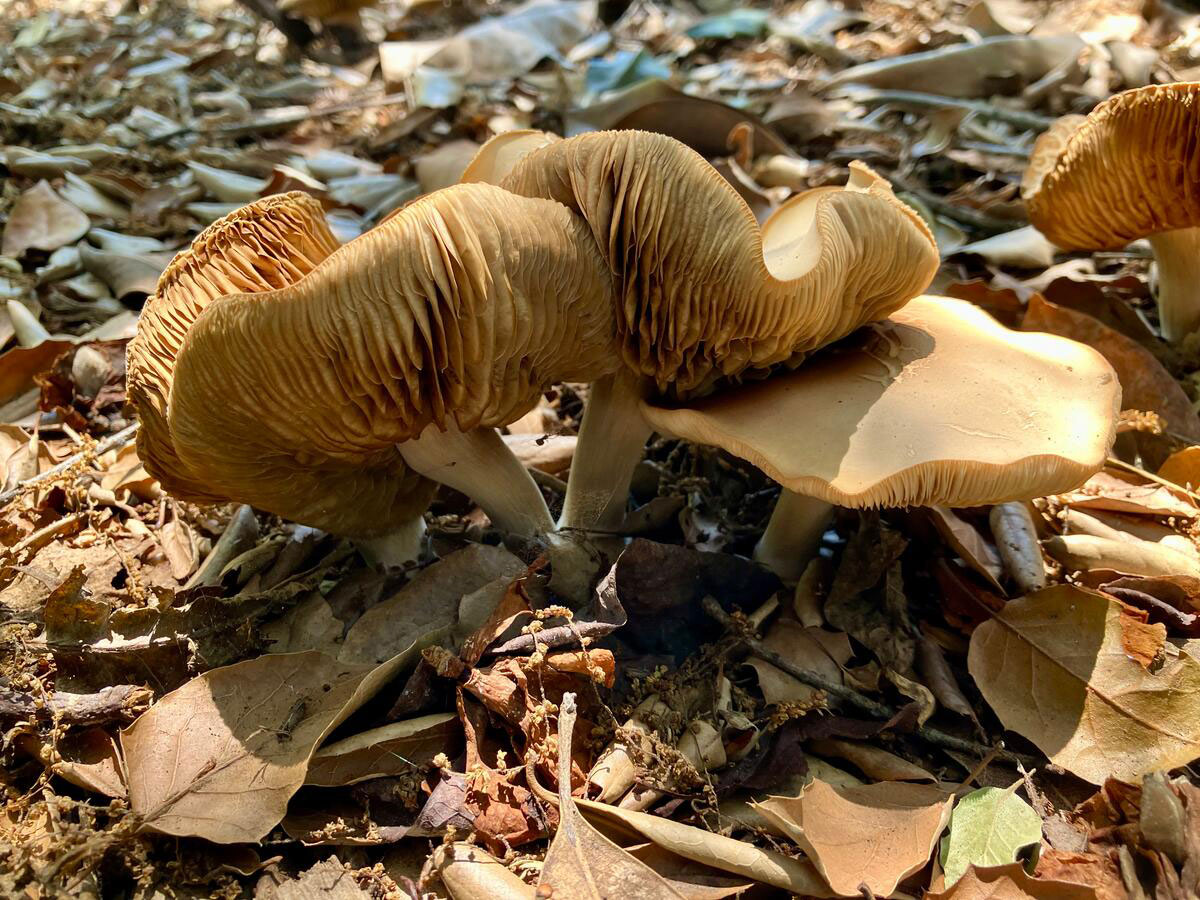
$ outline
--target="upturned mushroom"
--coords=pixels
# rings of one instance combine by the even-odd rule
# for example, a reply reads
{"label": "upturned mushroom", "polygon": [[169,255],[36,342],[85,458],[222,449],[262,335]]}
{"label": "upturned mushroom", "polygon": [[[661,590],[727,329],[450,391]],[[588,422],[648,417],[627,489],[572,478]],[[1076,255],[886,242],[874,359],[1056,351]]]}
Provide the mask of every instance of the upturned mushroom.
{"label": "upturned mushroom", "polygon": [[670,137],[624,130],[540,141],[528,134],[503,136],[484,147],[468,172],[482,172],[516,195],[556,200],[584,220],[616,282],[616,329],[622,369],[593,383],[569,480],[560,527],[611,530],[618,526],[624,514],[630,479],[651,431],[638,412],[641,398],[653,394],[683,397],[704,393],[723,381],[779,365],[795,365],[810,352],[892,312],[927,286],[939,262],[933,238],[917,215],[893,196],[889,185],[863,165],[854,164],[846,187],[809,190],[784,204],[760,227],[743,199],[700,155]]}
{"label": "upturned mushroom", "polygon": [[968,506],[1034,498],[1075,488],[1102,466],[1114,439],[1121,389],[1111,366],[1092,348],[1054,335],[1009,331],[972,304],[947,298],[922,296],[851,338],[816,355],[797,370],[681,405],[645,401],[640,411],[659,432],[722,449],[754,464],[784,489],[754,556],[785,578],[796,579],[818,547],[833,504],[855,508],[945,505]]}
{"label": "upturned mushroom", "polygon": [[1066,116],[1038,139],[1021,190],[1031,222],[1054,244],[1066,250],[1117,250],[1136,239],[1148,238],[1154,250],[1158,271],[1158,310],[1163,337],[1176,342],[1200,327],[1200,145],[1195,138],[1200,127],[1200,82],[1148,86],[1121,93],[1098,105],[1088,116]]}
{"label": "upturned mushroom", "polygon": [[[419,200],[385,223],[335,251],[312,203],[304,227],[325,253],[324,261],[298,263],[288,242],[266,243],[244,223],[258,218],[243,210],[204,233],[185,260],[171,264],[130,354],[141,383],[133,402],[148,413],[147,465],[158,473],[173,472],[168,489],[205,499],[235,499],[294,520],[369,542],[384,562],[412,558],[414,525],[430,494],[417,472],[471,495],[502,530],[528,535],[552,531],[553,524],[539,489],[493,429],[526,413],[550,382],[598,378],[616,367],[611,279],[583,224],[555,202],[517,197],[488,185],[459,185]],[[296,277],[272,279],[259,273],[266,259]]]}

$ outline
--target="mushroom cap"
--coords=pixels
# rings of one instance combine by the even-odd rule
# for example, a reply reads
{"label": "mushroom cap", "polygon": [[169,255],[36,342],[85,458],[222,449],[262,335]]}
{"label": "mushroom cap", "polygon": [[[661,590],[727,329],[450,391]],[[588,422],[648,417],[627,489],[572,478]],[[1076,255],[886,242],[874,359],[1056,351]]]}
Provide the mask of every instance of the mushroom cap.
{"label": "mushroom cap", "polygon": [[[469,184],[442,189],[412,203],[392,218],[337,250],[305,278],[272,292],[228,295],[209,304],[193,321],[178,355],[168,411],[169,429],[182,462],[225,495],[309,524],[339,517],[338,533],[363,534],[383,514],[377,470],[391,472],[398,445],[431,426],[463,430],[507,424],[529,411],[552,382],[595,379],[616,369],[611,278],[583,223],[558,203],[515,196],[491,185]],[[311,492],[296,490],[300,476],[311,479]]]}
{"label": "mushroom cap", "polygon": [[871,321],[881,319],[926,288],[940,261],[932,235],[916,213],[895,198],[888,183],[857,163],[847,187],[810,190],[783,204],[760,228],[747,204],[710,164],[684,144],[662,135],[636,131],[590,133],[548,144],[525,155],[500,184],[518,195],[556,200],[583,218],[618,283],[617,338],[627,367],[682,395],[707,388],[714,380],[797,359]]}
{"label": "mushroom cap", "polygon": [[695,442],[718,446],[749,461],[789,490],[846,507],[963,506],[1031,498],[1074,488],[1102,466],[1114,438],[1121,391],[1112,367],[1092,348],[1057,336],[1008,330],[966,301],[924,295],[844,343],[828,349],[798,369],[675,408],[644,402],[643,414],[656,430]]}
{"label": "mushroom cap", "polygon": [[1086,118],[1069,115],[1038,139],[1021,189],[1031,221],[1051,242],[1065,249],[1115,249],[1152,234],[1200,225],[1200,143],[1195,139],[1200,126],[1200,83],[1179,83],[1138,88],[1118,94],[1098,105]]}
{"label": "mushroom cap", "polygon": [[166,416],[178,351],[196,318],[214,299],[232,293],[256,293],[280,288],[303,278],[339,246],[326,221],[320,203],[308,194],[293,192],[263,198],[234,211],[205,228],[186,249],[176,255],[159,278],[155,292],[148,299],[139,318],[137,334],[127,347],[127,395],[142,421],[137,441],[139,456],[148,470],[173,496],[197,502],[222,502],[231,499],[215,492],[201,480],[192,477],[177,455]]}
{"label": "mushroom cap", "polygon": [[481,146],[467,166],[459,180],[463,183],[481,182],[498,185],[521,160],[531,152],[561,140],[557,135],[539,130],[520,129],[499,134],[489,139]]}

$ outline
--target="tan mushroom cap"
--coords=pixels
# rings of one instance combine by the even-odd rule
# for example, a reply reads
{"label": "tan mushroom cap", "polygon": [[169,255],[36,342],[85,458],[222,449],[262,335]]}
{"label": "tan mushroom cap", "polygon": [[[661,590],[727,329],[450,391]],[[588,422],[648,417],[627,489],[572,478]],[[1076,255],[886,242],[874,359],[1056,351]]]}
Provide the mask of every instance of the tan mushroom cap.
{"label": "tan mushroom cap", "polygon": [[682,395],[703,388],[717,378],[796,360],[868,322],[883,318],[927,287],[939,263],[933,236],[915,212],[896,199],[889,185],[864,166],[853,164],[850,182],[845,188],[822,188],[793,197],[760,228],[744,199],[701,156],[673,138],[638,131],[596,132],[548,144],[523,156],[500,185],[523,196],[553,199],[583,217],[618,284],[617,325],[622,356],[627,367]]}
{"label": "tan mushroom cap", "polygon": [[[611,278],[582,222],[557,203],[514,196],[491,185],[451,186],[412,203],[394,217],[337,250],[304,279],[273,292],[222,296],[196,317],[179,353],[169,407],[170,432],[183,463],[223,493],[305,523],[342,515],[341,534],[358,534],[382,514],[374,495],[377,470],[391,471],[400,443],[418,436],[428,425],[465,431],[512,422],[534,406],[545,388],[557,381],[590,380],[616,369]],[[299,497],[294,473],[361,473],[349,498],[345,486],[314,487],[311,496]]]}
{"label": "tan mushroom cap", "polygon": [[1062,248],[1082,250],[1117,249],[1132,241],[1158,233],[1200,225],[1200,82],[1149,86],[1121,93],[1098,105],[1086,118],[1066,117],[1038,139],[1022,189],[1030,220],[1050,241]]}
{"label": "tan mushroom cap", "polygon": [[1009,331],[976,307],[959,300],[923,295],[856,337],[810,360],[796,371],[721,393],[680,409],[644,403],[643,413],[656,430],[696,442],[718,446],[747,460],[791,491],[850,508],[982,504],[1041,496],[1074,488],[1102,466],[1113,440],[1120,401],[1120,386],[1110,365],[1091,348],[1053,335]]}
{"label": "tan mushroom cap", "polygon": [[141,420],[138,442],[139,455],[149,471],[176,497],[201,502],[223,502],[229,498],[213,492],[203,481],[192,478],[176,453],[167,420],[168,401],[178,352],[198,314],[218,297],[233,293],[256,293],[280,288],[302,279],[339,246],[325,219],[320,203],[306,193],[292,192],[259,199],[231,213],[204,229],[188,248],[177,254],[159,278],[154,294],[148,298],[139,320],[138,330],[127,351],[127,393]]}

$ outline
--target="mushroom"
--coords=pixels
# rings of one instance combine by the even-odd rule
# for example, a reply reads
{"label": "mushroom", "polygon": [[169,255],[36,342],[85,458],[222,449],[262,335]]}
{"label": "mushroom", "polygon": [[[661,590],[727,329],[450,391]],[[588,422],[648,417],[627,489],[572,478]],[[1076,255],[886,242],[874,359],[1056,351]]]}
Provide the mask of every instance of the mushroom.
{"label": "mushroom", "polygon": [[[611,278],[583,223],[556,202],[514,196],[491,185],[467,184],[440,190],[407,206],[398,215],[333,252],[302,277],[258,293],[231,293],[211,299],[172,335],[178,348],[158,398],[177,466],[212,496],[234,499],[337,534],[386,540],[399,521],[412,519],[401,498],[414,495],[415,472],[471,495],[502,530],[530,536],[553,531],[553,522],[535,483],[493,428],[514,420],[533,407],[551,382],[599,378],[616,367]],[[236,246],[238,259],[253,255]]]}
{"label": "mushroom", "polygon": [[584,220],[617,284],[616,330],[622,368],[592,384],[559,527],[613,530],[623,518],[630,479],[651,431],[639,414],[639,401],[655,392],[680,398],[708,391],[722,381],[781,364],[793,365],[814,350],[892,312],[927,286],[939,263],[932,235],[916,214],[894,197],[888,184],[861,164],[852,164],[848,185],[806,191],[783,205],[760,227],[743,199],[700,155],[670,137],[635,131],[591,133],[538,146],[530,136],[502,137],[504,147],[486,144],[468,171],[486,170],[503,188],[519,195],[556,200]]}
{"label": "mushroom", "polygon": [[[320,203],[307,194],[295,192],[259,199],[210,225],[168,265],[141,314],[137,334],[128,346],[127,393],[139,416],[138,453],[146,468],[173,497],[199,503],[239,501],[256,496],[231,493],[179,455],[169,419],[169,407],[179,354],[197,317],[216,299],[231,294],[261,294],[293,284],[304,278],[340,246],[326,223]],[[291,486],[292,502],[262,507],[302,522],[355,538],[364,555],[375,561],[401,563],[418,558],[424,533],[424,513],[436,486],[408,468],[398,455],[372,473],[294,469],[281,475]],[[344,516],[312,509],[311,498],[333,490],[366,505],[364,514],[377,516],[366,527]]]}
{"label": "mushroom", "polygon": [[719,447],[754,464],[784,489],[754,556],[785,578],[796,579],[819,546],[832,504],[856,508],[946,505],[968,506],[1034,498],[1075,488],[1103,465],[1114,438],[1121,391],[1112,367],[1092,348],[1054,335],[1009,331],[971,303],[923,295],[841,344],[829,348],[797,369],[679,406],[645,401],[641,414],[658,432]]}
{"label": "mushroom", "polygon": [[1200,327],[1200,146],[1195,139],[1200,122],[1200,82],[1148,86],[1124,92],[1098,105],[1088,116],[1066,116],[1038,139],[1021,188],[1031,222],[1053,243],[1066,250],[1114,250],[1144,236],[1151,241],[1158,267],[1158,308],[1163,337],[1176,342]]}

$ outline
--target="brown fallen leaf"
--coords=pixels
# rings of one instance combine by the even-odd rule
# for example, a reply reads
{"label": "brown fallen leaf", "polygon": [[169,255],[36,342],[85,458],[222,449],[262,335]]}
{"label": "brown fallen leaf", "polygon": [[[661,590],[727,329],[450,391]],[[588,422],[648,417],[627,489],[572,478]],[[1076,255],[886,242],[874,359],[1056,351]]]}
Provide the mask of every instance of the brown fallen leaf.
{"label": "brown fallen leaf", "polygon": [[52,251],[82,238],[91,226],[88,216],[76,207],[64,200],[43,180],[19,196],[11,209],[1,245],[3,255],[17,257],[30,248]]}
{"label": "brown fallen leaf", "polygon": [[[539,878],[538,893],[540,897],[581,899],[627,896],[657,900],[682,900],[682,896],[662,876],[604,836],[584,819],[571,796],[571,741],[576,719],[575,695],[568,693],[563,696],[559,709],[558,780],[558,797],[559,826],[546,855]],[[526,771],[532,786],[536,779],[535,767],[529,766]],[[553,795],[535,787],[545,801]]]}
{"label": "brown fallen leaf", "polygon": [[1200,487],[1200,446],[1190,446],[1174,453],[1160,466],[1157,473],[1160,477],[1186,488],[1193,488]]}
{"label": "brown fallen leaf", "polygon": [[[763,645],[803,669],[814,672],[835,683],[843,683],[843,668],[854,654],[846,634],[815,627],[806,628],[789,620],[780,620],[772,626],[763,640]],[[745,662],[755,670],[760,690],[767,705],[789,702],[803,703],[812,700],[818,691],[771,664],[756,657],[750,657]]]}
{"label": "brown fallen leaf", "polygon": [[996,546],[987,541],[975,527],[947,507],[935,506],[927,509],[927,513],[936,528],[963,561],[979,574],[998,592],[1004,593],[1001,581],[1005,575],[1002,561]]}
{"label": "brown fallen leaf", "polygon": [[901,881],[924,867],[932,856],[938,839],[949,819],[954,797],[931,785],[887,782],[840,788],[815,779],[796,797],[772,797],[754,806],[804,849],[834,891],[843,896],[860,895],[864,887],[874,896],[889,895]]}
{"label": "brown fallen leaf", "polygon": [[432,858],[433,869],[441,879],[452,900],[534,900],[535,889],[523,881],[503,864],[480,847],[464,842],[454,842],[438,847]]}
{"label": "brown fallen leaf", "polygon": [[1053,303],[1036,293],[1031,297],[1021,328],[1027,331],[1043,331],[1074,339],[1094,348],[1108,360],[1117,373],[1122,389],[1123,408],[1153,411],[1166,420],[1170,429],[1189,439],[1200,442],[1200,421],[1186,394],[1176,380],[1150,352],[1137,342],[1086,313]]}
{"label": "brown fallen leaf", "polygon": [[882,748],[865,743],[837,738],[811,740],[805,747],[818,755],[841,759],[851,763],[867,777],[881,781],[896,781],[937,782],[936,778],[923,768]]}
{"label": "brown fallen leaf", "polygon": [[1200,663],[1183,653],[1152,674],[1128,656],[1124,644],[1125,626],[1121,603],[1099,592],[1070,585],[1057,585],[1011,602],[973,632],[968,657],[968,667],[984,697],[1006,727],[1016,731],[1037,745],[1054,763],[1097,785],[1109,777],[1132,779],[1146,773],[1185,764],[1200,756]]}
{"label": "brown fallen leaf", "polygon": [[283,818],[288,800],[303,783],[309,759],[318,743],[398,672],[412,654],[401,654],[381,665],[349,665],[316,650],[299,653],[263,656],[207,672],[164,697],[120,735],[128,772],[130,806],[150,830],[182,836],[199,836],[220,844],[258,840]]}
{"label": "brown fallen leaf", "polygon": [[254,896],[260,900],[310,900],[315,897],[324,900],[366,900],[372,895],[358,885],[351,874],[336,856],[332,856],[301,872],[298,877],[277,883],[271,876],[264,877],[256,886]]}
{"label": "brown fallen leaf", "polygon": [[1094,890],[1097,900],[1126,900],[1128,895],[1122,882],[1119,868],[1108,854],[1063,851],[1043,846],[1034,874],[1040,879],[1075,883],[1088,886]]}
{"label": "brown fallen leaf", "polygon": [[1095,900],[1097,893],[1089,886],[1063,881],[1051,881],[1034,878],[1028,875],[1020,862],[1001,866],[978,868],[972,865],[952,887],[944,892],[927,894],[928,900]]}
{"label": "brown fallen leaf", "polygon": [[1169,485],[1151,482],[1129,480],[1134,476],[1121,477],[1113,471],[1106,469],[1094,475],[1078,489],[1060,496],[1064,504],[1073,508],[1131,514],[1141,516],[1172,516],[1191,519],[1200,514],[1200,510],[1186,493]]}
{"label": "brown fallen leaf", "polygon": [[575,802],[581,813],[593,824],[609,833],[626,835],[639,842],[649,841],[684,858],[797,894],[821,898],[837,896],[809,860],[793,858],[777,851],[761,849],[750,843],[646,813],[624,809],[576,797]]}
{"label": "brown fallen leaf", "polygon": [[445,753],[448,758],[455,758],[462,743],[456,714],[451,713],[435,713],[410,720],[397,722],[356,734],[323,747],[312,756],[304,783],[309,785],[341,786],[372,778],[394,775],[426,767],[438,753]]}
{"label": "brown fallen leaf", "polygon": [[1176,575],[1200,577],[1200,561],[1160,543],[1141,540],[1128,535],[1123,541],[1083,534],[1050,537],[1042,543],[1046,552],[1070,571],[1108,570],[1129,575],[1163,576]]}

